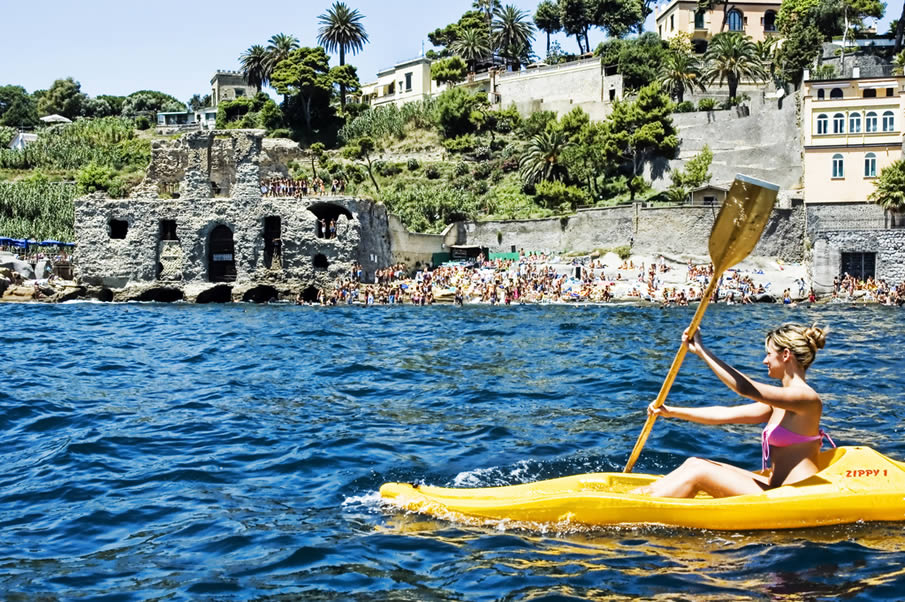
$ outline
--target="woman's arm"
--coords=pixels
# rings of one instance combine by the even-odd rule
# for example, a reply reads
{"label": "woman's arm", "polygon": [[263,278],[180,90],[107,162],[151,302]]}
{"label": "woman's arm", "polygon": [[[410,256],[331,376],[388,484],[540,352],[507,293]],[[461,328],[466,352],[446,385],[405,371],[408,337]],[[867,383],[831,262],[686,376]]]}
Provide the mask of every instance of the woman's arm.
{"label": "woman's arm", "polygon": [[683,335],[683,343],[688,345],[689,351],[701,357],[726,386],[742,396],[771,406],[796,412],[801,412],[805,410],[804,406],[809,406],[820,403],[820,399],[814,391],[802,381],[802,386],[777,386],[760,383],[751,379],[716,356],[701,343],[699,330],[690,341],[686,331]]}
{"label": "woman's arm", "polygon": [[713,406],[698,408],[677,407],[662,405],[658,408],[649,407],[648,413],[673,418],[677,418],[703,424],[713,425],[718,424],[754,424],[766,422],[772,413],[772,409],[769,405],[762,403],[753,403],[740,406]]}

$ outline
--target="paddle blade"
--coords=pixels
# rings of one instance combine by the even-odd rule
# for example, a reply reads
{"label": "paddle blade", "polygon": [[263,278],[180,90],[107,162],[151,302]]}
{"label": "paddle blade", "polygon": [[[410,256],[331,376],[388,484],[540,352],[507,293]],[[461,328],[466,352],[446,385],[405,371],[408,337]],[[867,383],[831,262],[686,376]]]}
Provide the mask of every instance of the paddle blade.
{"label": "paddle blade", "polygon": [[779,189],[777,185],[738,174],[714,223],[709,242],[709,252],[717,272],[721,272],[744,259],[755,247],[771,214]]}

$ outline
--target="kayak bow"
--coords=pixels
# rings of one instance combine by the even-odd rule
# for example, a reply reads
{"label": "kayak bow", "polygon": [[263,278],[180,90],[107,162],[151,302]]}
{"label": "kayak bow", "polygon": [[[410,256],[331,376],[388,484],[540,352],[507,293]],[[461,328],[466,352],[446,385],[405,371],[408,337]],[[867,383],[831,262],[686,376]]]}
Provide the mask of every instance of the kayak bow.
{"label": "kayak bow", "polygon": [[507,521],[529,524],[573,524],[591,526],[630,524],[658,524],[682,527],[730,530],[798,528],[866,521],[905,521],[905,463],[893,460],[870,448],[857,446],[833,449],[821,453],[818,460],[821,471],[805,480],[755,494],[716,498],[702,494],[692,499],[658,498],[628,492],[660,477],[653,475],[622,473],[589,473],[518,485],[484,488],[446,488],[388,482],[379,489],[382,498],[403,509],[459,522],[485,524]]}

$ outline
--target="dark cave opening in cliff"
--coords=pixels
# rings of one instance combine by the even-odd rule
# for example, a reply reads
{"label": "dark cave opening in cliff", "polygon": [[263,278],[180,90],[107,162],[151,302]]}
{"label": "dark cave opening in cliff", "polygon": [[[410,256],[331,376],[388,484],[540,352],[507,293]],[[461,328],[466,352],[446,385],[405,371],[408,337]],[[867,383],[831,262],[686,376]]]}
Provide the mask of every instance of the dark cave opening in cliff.
{"label": "dark cave opening in cliff", "polygon": [[137,299],[139,301],[168,303],[184,300],[184,295],[183,291],[177,288],[167,287],[157,287],[142,292]]}
{"label": "dark cave opening in cliff", "polygon": [[221,285],[210,288],[198,295],[195,302],[199,304],[216,303],[228,303],[232,301],[232,287],[225,285]]}
{"label": "dark cave opening in cliff", "polygon": [[303,302],[308,303],[316,303],[318,300],[318,289],[314,286],[310,286],[302,291],[302,298]]}
{"label": "dark cave opening in cliff", "polygon": [[259,285],[245,292],[242,298],[243,302],[259,303],[267,303],[278,299],[278,291],[273,286],[267,285]]}

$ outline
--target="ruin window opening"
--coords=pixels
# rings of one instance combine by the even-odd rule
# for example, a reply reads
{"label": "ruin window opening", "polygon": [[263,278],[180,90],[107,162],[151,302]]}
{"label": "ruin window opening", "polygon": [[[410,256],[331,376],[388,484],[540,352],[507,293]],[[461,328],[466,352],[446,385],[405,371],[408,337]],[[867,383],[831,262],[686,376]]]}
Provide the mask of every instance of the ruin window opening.
{"label": "ruin window opening", "polygon": [[268,269],[272,267],[274,258],[282,259],[281,220],[281,216],[266,216],[264,222],[264,261],[265,265]]}
{"label": "ruin window opening", "polygon": [[326,270],[328,267],[328,260],[324,254],[316,254],[313,258],[313,267],[316,269]]}
{"label": "ruin window opening", "polygon": [[[316,216],[315,230],[317,238],[333,238],[337,233],[337,226],[341,215],[345,216],[348,220],[352,220],[352,215],[349,210],[341,206],[330,203],[318,203],[308,208],[310,212]],[[330,227],[332,222],[333,228]]]}
{"label": "ruin window opening", "polygon": [[109,235],[111,239],[125,239],[128,231],[128,222],[124,220],[111,219],[108,224],[109,226]]}
{"label": "ruin window opening", "polygon": [[159,225],[159,235],[161,241],[179,241],[176,231],[176,220],[160,220]]}
{"label": "ruin window opening", "polygon": [[232,282],[236,280],[236,270],[234,250],[233,231],[225,225],[218,225],[211,232],[208,243],[208,270],[210,282]]}

